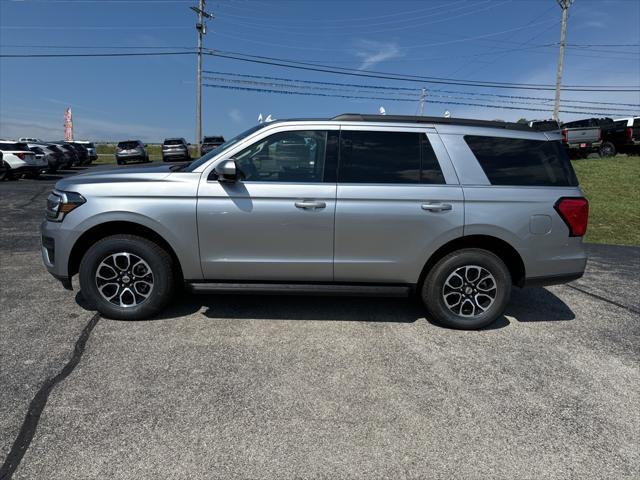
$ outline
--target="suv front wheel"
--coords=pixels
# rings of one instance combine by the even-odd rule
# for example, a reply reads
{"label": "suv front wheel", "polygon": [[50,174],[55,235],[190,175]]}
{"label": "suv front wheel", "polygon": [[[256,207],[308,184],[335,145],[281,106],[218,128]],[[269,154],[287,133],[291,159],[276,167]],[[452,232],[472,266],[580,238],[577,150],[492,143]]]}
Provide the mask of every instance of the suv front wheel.
{"label": "suv front wheel", "polygon": [[95,309],[108,318],[127,320],[136,320],[149,318],[159,313],[171,298],[174,282],[173,262],[171,256],[157,244],[144,238],[132,235],[113,235],[100,240],[90,247],[82,259],[79,271],[80,286],[83,296]]}
{"label": "suv front wheel", "polygon": [[482,249],[463,249],[451,253],[439,260],[427,275],[421,290],[421,297],[428,311],[434,320],[443,325],[459,329],[480,329],[494,322],[504,311],[509,300],[511,291],[511,278],[509,270],[503,261],[493,253]]}

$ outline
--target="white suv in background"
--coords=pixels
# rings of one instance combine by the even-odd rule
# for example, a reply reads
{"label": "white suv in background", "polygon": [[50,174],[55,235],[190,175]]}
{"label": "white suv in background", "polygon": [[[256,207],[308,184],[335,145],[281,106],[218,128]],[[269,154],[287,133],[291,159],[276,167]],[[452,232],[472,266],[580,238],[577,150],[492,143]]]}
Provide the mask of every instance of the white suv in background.
{"label": "white suv in background", "polygon": [[2,160],[8,167],[8,178],[16,178],[23,174],[31,178],[35,178],[39,176],[40,172],[48,167],[47,160],[43,157],[37,159],[35,153],[31,151],[26,143],[10,141],[0,140],[0,150],[3,154]]}

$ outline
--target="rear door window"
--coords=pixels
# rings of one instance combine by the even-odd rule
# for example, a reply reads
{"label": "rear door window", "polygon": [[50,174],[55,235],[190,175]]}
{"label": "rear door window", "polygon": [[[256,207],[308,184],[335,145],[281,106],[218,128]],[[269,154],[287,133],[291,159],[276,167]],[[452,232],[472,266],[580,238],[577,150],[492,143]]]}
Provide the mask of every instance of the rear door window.
{"label": "rear door window", "polygon": [[578,182],[565,149],[559,141],[545,141],[498,137],[478,136],[466,135],[464,139],[478,161],[492,185],[531,186],[577,186]]}
{"label": "rear door window", "polygon": [[383,183],[392,184],[445,183],[437,158],[425,134],[417,132],[354,131],[344,130],[340,136],[340,163],[338,181],[342,183]]}

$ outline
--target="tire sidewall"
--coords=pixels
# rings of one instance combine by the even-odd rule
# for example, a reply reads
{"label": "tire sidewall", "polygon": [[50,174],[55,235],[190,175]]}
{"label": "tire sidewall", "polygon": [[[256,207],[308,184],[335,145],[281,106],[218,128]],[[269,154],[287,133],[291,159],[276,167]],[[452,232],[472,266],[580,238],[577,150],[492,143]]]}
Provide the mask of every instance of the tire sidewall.
{"label": "tire sidewall", "polygon": [[[82,294],[90,304],[106,317],[115,319],[134,320],[152,317],[158,313],[170,300],[173,287],[173,275],[170,258],[163,250],[151,241],[139,237],[127,236],[113,236],[98,241],[86,252],[80,264],[79,277]],[[108,256],[120,252],[126,252],[134,254],[145,260],[153,272],[154,284],[150,297],[138,306],[125,308],[114,305],[102,297],[95,282],[95,274],[100,263]]]}
{"label": "tire sidewall", "polygon": [[[480,249],[466,249],[449,254],[439,261],[428,274],[422,288],[422,298],[429,312],[436,321],[445,326],[458,329],[477,329],[482,328],[492,323],[501,316],[509,300],[511,291],[511,277],[508,269],[502,260],[494,254],[488,251]],[[445,303],[442,294],[444,283],[450,274],[458,268],[467,265],[476,265],[484,268],[493,275],[497,285],[497,293],[493,303],[487,311],[472,318],[467,318],[457,315],[448,309]]]}

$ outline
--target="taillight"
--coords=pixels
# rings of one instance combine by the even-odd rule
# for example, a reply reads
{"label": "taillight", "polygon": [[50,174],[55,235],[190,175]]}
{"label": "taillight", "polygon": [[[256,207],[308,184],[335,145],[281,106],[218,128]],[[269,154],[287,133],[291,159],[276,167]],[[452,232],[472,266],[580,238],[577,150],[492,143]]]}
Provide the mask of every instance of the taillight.
{"label": "taillight", "polygon": [[585,235],[587,229],[589,208],[588,199],[581,197],[562,197],[556,203],[554,207],[569,229],[570,236],[575,237],[580,237]]}
{"label": "taillight", "polygon": [[25,156],[25,153],[18,152],[20,153],[15,153],[15,157],[16,156],[22,160],[24,160]]}
{"label": "taillight", "polygon": [[568,131],[567,129],[563,129],[561,132],[562,136],[562,142],[564,143],[568,143]]}
{"label": "taillight", "polygon": [[626,130],[626,139],[630,141],[633,139],[633,128],[631,127],[627,127]]}

